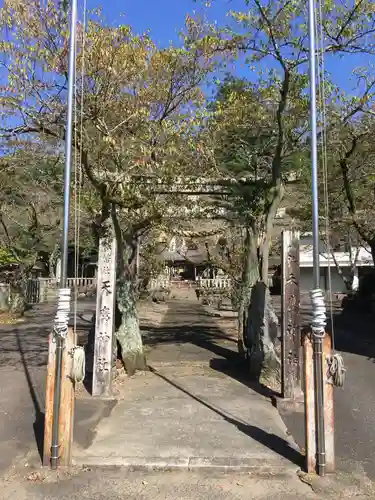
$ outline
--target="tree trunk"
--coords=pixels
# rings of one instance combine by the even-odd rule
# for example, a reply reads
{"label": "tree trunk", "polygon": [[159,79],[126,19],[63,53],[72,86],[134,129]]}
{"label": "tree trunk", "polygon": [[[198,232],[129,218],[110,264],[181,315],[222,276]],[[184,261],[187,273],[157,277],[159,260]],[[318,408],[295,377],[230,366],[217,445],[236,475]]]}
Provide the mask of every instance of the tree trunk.
{"label": "tree trunk", "polygon": [[351,291],[355,292],[356,291],[358,290],[359,284],[359,280],[358,267],[354,264],[351,269],[352,273]]}
{"label": "tree trunk", "polygon": [[238,344],[238,352],[245,357],[247,342],[246,334],[247,324],[248,310],[251,294],[251,290],[254,285],[259,279],[259,266],[257,252],[257,242],[256,235],[252,228],[248,227],[246,229],[245,246],[245,255],[244,268],[241,281],[238,292]]}
{"label": "tree trunk", "polygon": [[27,305],[27,301],[25,296],[24,287],[20,284],[14,284],[10,283],[10,289],[9,310],[10,314],[17,317],[22,317],[26,311]]}
{"label": "tree trunk", "polygon": [[248,357],[251,374],[257,378],[262,384],[273,386],[280,383],[281,375],[281,363],[275,348],[275,343],[278,336],[278,327],[279,323],[273,307],[270,292],[268,286],[262,281],[258,281],[252,289],[247,331]]}
{"label": "tree trunk", "polygon": [[368,242],[370,246],[371,252],[373,263],[374,267],[375,265],[375,241],[373,240],[372,240]]}
{"label": "tree trunk", "polygon": [[[337,272],[343,281],[346,288],[348,292],[352,290],[352,287],[353,279],[349,279],[344,273],[339,263],[336,258],[334,250],[327,245],[327,252],[329,251],[331,254]],[[354,275],[356,266],[356,262],[357,256],[354,258],[354,262],[351,256],[351,252],[350,250],[351,270],[352,278],[354,278]]]}
{"label": "tree trunk", "polygon": [[9,311],[9,293],[10,293],[9,289],[9,285],[6,283],[0,283],[0,313]]}
{"label": "tree trunk", "polygon": [[134,284],[129,280],[122,276],[117,284],[117,296],[118,308],[121,314],[121,322],[116,332],[116,336],[121,348],[121,354],[127,374],[130,376],[134,374],[136,370],[146,370],[147,366],[143,348],[136,302],[136,296]]}
{"label": "tree trunk", "polygon": [[57,264],[58,264],[61,252],[59,244],[55,244],[53,250],[50,255],[49,260],[49,277],[52,278],[56,278],[58,272],[57,268]]}
{"label": "tree trunk", "polygon": [[129,227],[127,234],[122,230],[117,216],[116,207],[112,205],[111,215],[117,243],[117,305],[116,305],[118,321],[121,325],[117,328],[116,337],[120,346],[121,356],[128,375],[132,376],[136,370],[146,370],[147,366],[139,324],[137,305],[137,291],[135,267],[136,249],[134,236],[136,232],[133,227]]}
{"label": "tree trunk", "polygon": [[256,377],[263,385],[279,386],[281,378],[281,363],[276,351],[275,345],[278,334],[278,318],[274,310],[268,284],[269,251],[270,245],[270,240],[273,227],[273,223],[277,208],[282,197],[283,189],[281,183],[273,194],[273,199],[266,217],[266,225],[265,238],[262,247],[261,264],[262,262],[261,278],[253,287],[251,291],[250,306],[248,310],[247,339],[247,352],[250,369],[251,374]]}

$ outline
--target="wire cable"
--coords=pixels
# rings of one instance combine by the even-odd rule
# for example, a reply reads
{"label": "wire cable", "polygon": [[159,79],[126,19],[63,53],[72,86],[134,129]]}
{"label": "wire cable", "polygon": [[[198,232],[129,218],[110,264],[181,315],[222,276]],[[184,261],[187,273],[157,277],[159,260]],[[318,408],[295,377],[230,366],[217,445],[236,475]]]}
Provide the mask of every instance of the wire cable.
{"label": "wire cable", "polygon": [[[75,92],[75,103],[74,107],[75,113],[75,141],[74,170],[75,174],[74,181],[74,259],[75,263],[74,298],[74,331],[77,331],[78,295],[79,270],[80,254],[80,237],[81,215],[82,173],[82,148],[83,126],[84,87],[85,71],[85,50],[86,46],[87,8],[87,0],[84,0],[83,9],[83,18],[81,34],[82,37],[80,79],[80,98],[79,113],[80,115],[78,128],[78,109],[77,92]],[[75,61],[75,90],[77,91],[78,84],[77,73],[77,61]]]}
{"label": "wire cable", "polygon": [[[319,99],[318,99],[320,111],[321,127],[320,141],[321,147],[321,158],[323,177],[324,221],[325,219],[325,231],[327,258],[328,282],[329,308],[331,328],[332,349],[333,355],[327,360],[328,366],[328,378],[330,378],[335,386],[342,387],[345,379],[345,370],[343,358],[340,354],[335,352],[335,334],[332,295],[331,251],[332,251],[331,241],[330,212],[328,182],[327,139],[326,98],[325,91],[326,87],[325,76],[325,52],[323,26],[324,22],[323,15],[322,0],[318,0],[318,17],[316,25],[316,36],[318,43],[318,48],[317,52],[318,60],[318,68],[317,75],[318,81]],[[318,324],[322,316],[324,297],[315,295],[316,306],[318,310],[315,314],[315,320]]]}

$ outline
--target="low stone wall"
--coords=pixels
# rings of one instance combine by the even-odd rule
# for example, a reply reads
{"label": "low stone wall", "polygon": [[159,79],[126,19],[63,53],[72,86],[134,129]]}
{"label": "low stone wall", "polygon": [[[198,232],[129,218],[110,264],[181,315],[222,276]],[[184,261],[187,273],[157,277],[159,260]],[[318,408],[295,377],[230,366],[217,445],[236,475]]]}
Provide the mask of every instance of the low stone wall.
{"label": "low stone wall", "polygon": [[[28,304],[32,305],[51,302],[56,302],[59,285],[56,280],[49,278],[28,279],[25,292]],[[92,278],[69,278],[67,284],[72,290],[72,294],[74,294],[74,290],[77,290],[78,298],[95,295],[96,291],[96,280]],[[4,283],[0,283],[0,312],[8,310],[10,288],[8,284]]]}
{"label": "low stone wall", "polygon": [[55,301],[57,297],[57,290],[58,288],[56,280],[42,279],[35,279],[33,280],[29,280],[27,284],[26,294],[28,303],[31,304],[36,304],[50,302]]}
{"label": "low stone wall", "polygon": [[0,283],[0,313],[8,310],[9,302],[9,285],[4,283]]}

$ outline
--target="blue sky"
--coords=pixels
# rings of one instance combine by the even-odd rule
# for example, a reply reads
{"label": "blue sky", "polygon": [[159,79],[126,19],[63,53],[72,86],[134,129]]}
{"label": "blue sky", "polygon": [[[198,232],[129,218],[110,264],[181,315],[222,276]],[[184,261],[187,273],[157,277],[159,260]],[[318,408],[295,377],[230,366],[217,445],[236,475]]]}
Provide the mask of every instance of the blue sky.
{"label": "blue sky", "polygon": [[[244,2],[241,0],[216,0],[209,9],[205,8],[202,0],[195,2],[192,0],[109,0],[105,1],[91,0],[87,0],[89,8],[93,6],[102,6],[104,13],[109,21],[114,23],[124,21],[134,27],[135,31],[140,32],[151,29],[153,35],[153,39],[160,45],[166,45],[170,41],[176,41],[178,38],[178,32],[184,25],[186,14],[195,11],[201,14],[205,13],[209,14],[210,19],[216,19],[224,23],[226,18],[226,13],[229,7],[241,6]],[[120,17],[122,13],[124,17]]]}
{"label": "blue sky", "polygon": [[[177,42],[179,29],[183,28],[186,14],[195,12],[206,15],[211,21],[216,20],[220,26],[229,21],[225,14],[229,9],[240,10],[245,10],[245,0],[215,0],[210,8],[205,8],[203,0],[194,1],[190,0],[108,0],[104,1],[96,0],[87,0],[89,9],[102,5],[104,15],[111,24],[126,23],[131,24],[136,32],[143,32],[149,29],[155,42],[161,46],[168,45],[170,41]],[[350,92],[356,88],[356,82],[349,76],[354,68],[368,63],[368,57],[347,56],[342,59],[333,61],[327,59],[326,65],[334,80],[339,86]],[[251,77],[246,68],[238,68],[239,75]]]}

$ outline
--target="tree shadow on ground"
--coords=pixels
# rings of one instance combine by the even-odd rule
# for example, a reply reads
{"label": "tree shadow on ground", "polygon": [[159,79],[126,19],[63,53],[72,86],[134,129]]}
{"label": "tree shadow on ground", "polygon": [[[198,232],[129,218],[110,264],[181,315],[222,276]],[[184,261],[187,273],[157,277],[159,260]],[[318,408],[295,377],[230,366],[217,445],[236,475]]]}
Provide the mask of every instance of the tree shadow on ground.
{"label": "tree shadow on ground", "polygon": [[[248,362],[239,355],[237,347],[237,338],[228,334],[216,326],[210,326],[198,321],[194,324],[194,318],[191,318],[191,324],[187,324],[181,323],[167,326],[163,325],[156,327],[147,327],[141,328],[145,345],[153,348],[159,345],[168,344],[179,346],[181,354],[180,360],[184,355],[182,346],[190,344],[199,348],[202,353],[197,353],[197,357],[206,359],[211,368],[228,376],[240,382],[261,395],[272,399],[279,396],[279,393],[266,387],[250,377],[250,373]],[[202,308],[199,312],[199,316],[204,317],[212,316]]]}
{"label": "tree shadow on ground", "polygon": [[[0,355],[0,366],[11,366],[15,368],[20,365],[24,368],[22,359],[22,355],[29,366],[36,367],[40,367],[46,364],[48,348],[48,333],[50,329],[48,329],[40,325],[31,325],[19,325],[8,328],[2,332],[1,341],[2,341]],[[20,342],[22,347],[22,354],[20,350]]]}
{"label": "tree shadow on ground", "polygon": [[[141,327],[145,345],[152,347],[162,344],[173,344],[178,345],[187,344],[191,344],[213,353],[220,357],[227,358],[237,356],[235,340],[217,328],[198,325],[182,325],[174,326],[149,327]],[[220,344],[222,341],[230,341],[234,348],[232,349]]]}
{"label": "tree shadow on ground", "polygon": [[218,408],[187,390],[179,384],[152,368],[151,369],[152,372],[172,386],[179,390],[218,415],[229,423],[237,427],[241,432],[283,457],[290,461],[298,466],[302,466],[303,458],[301,454],[295,449],[290,446],[288,442],[279,436],[267,432],[260,428],[250,424],[240,421],[229,414]]}
{"label": "tree shadow on ground", "polygon": [[[232,337],[233,345],[231,342],[230,347],[221,345],[219,341],[227,340],[227,336],[219,329],[214,327],[178,325],[178,326],[145,328],[148,337],[144,337],[144,343],[146,346],[153,347],[163,344],[172,344],[180,346],[185,344],[189,344],[197,347],[208,352],[198,358],[205,357],[211,369],[224,374],[234,379],[261,395],[271,399],[273,405],[276,397],[280,397],[280,393],[265,386],[250,376],[248,362],[239,355],[236,342]],[[212,353],[216,356],[212,358]]]}
{"label": "tree shadow on ground", "polygon": [[273,405],[276,397],[281,397],[280,393],[260,383],[256,380],[250,377],[247,361],[242,359],[237,354],[237,360],[233,359],[224,359],[214,358],[210,360],[210,368],[231,378],[239,382],[260,395],[270,399]]}
{"label": "tree shadow on ground", "polygon": [[17,345],[25,375],[29,392],[34,406],[35,414],[35,420],[33,424],[34,434],[37,448],[42,462],[43,458],[44,427],[45,415],[41,408],[37,393],[36,385],[33,380],[23,345],[23,342],[19,331],[16,329],[15,334]]}

